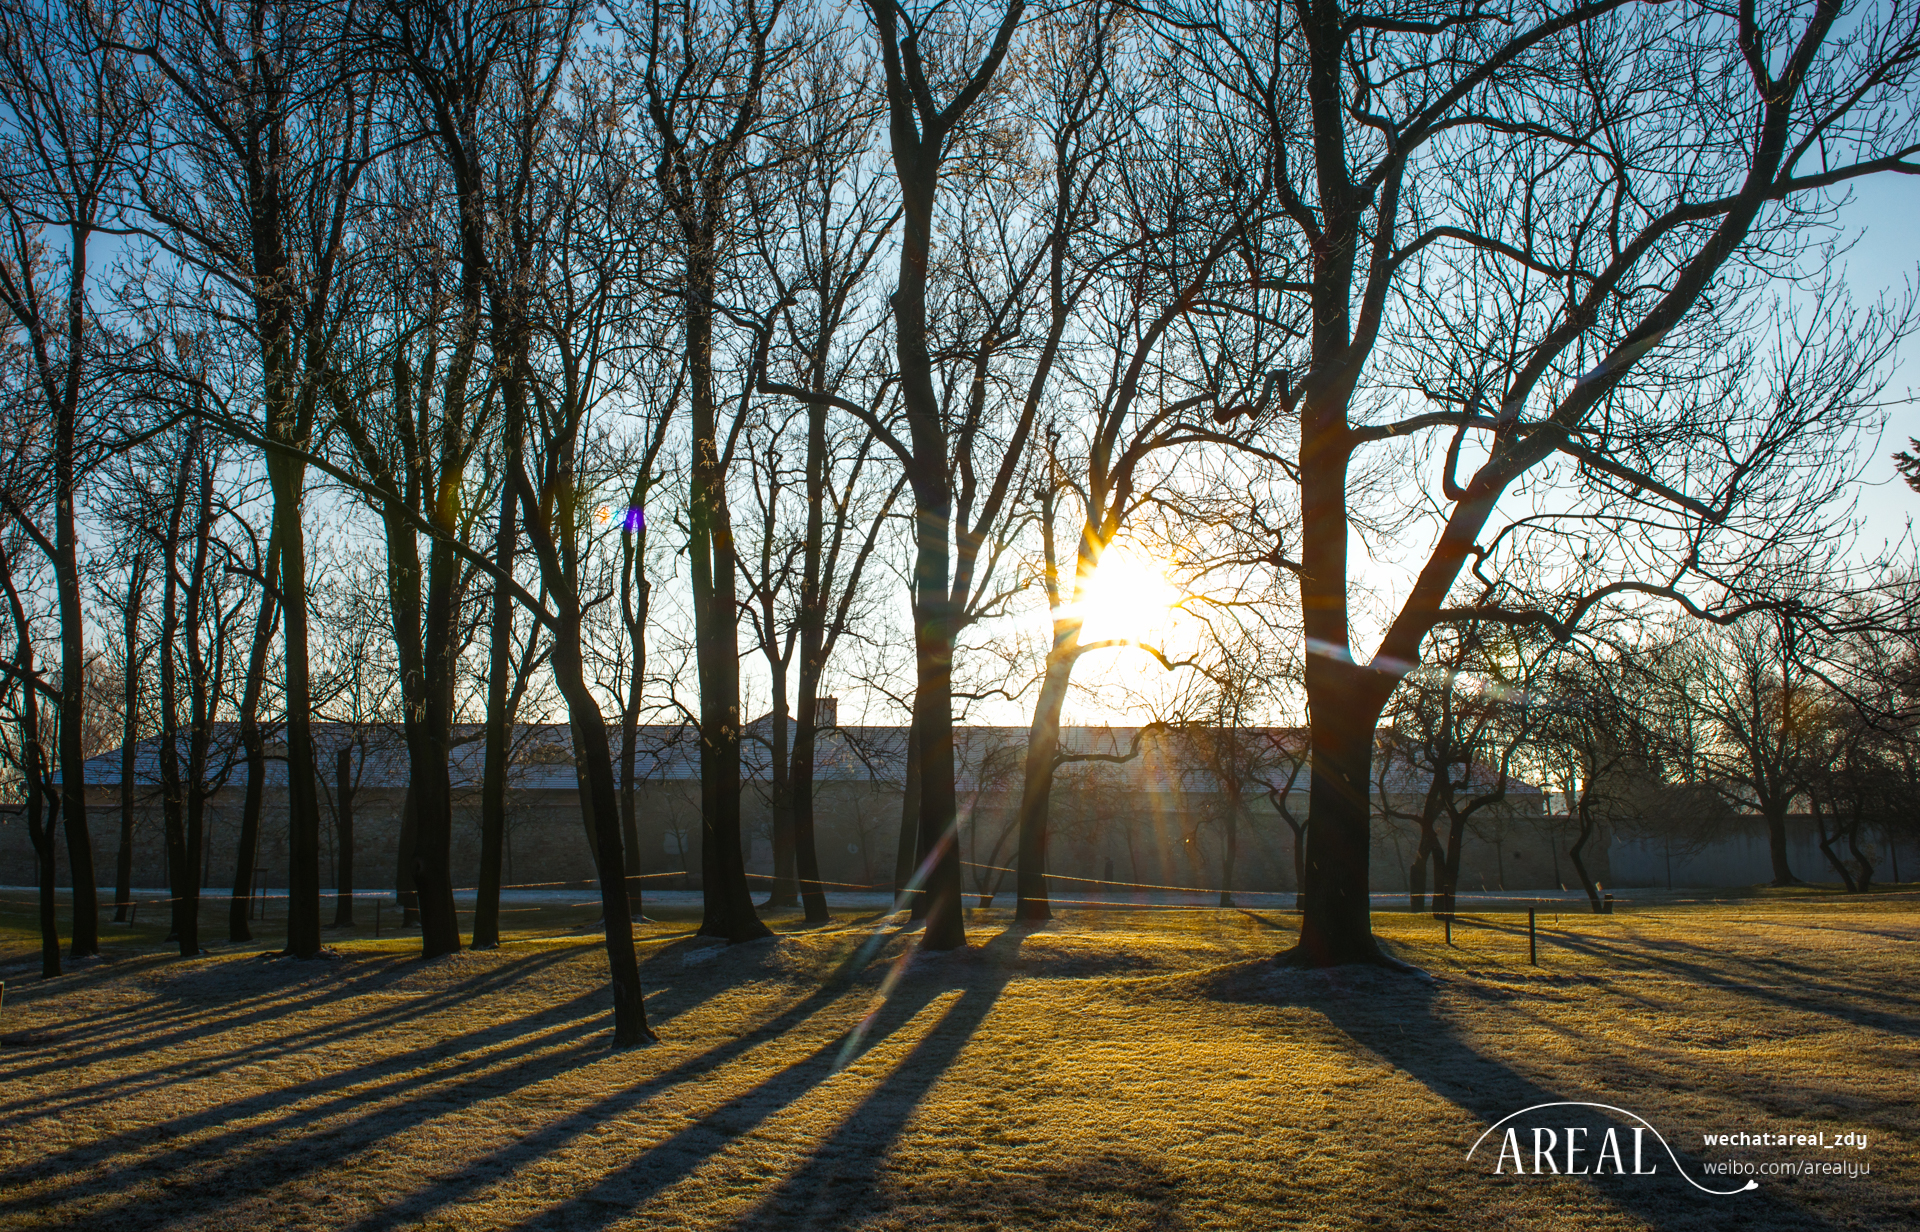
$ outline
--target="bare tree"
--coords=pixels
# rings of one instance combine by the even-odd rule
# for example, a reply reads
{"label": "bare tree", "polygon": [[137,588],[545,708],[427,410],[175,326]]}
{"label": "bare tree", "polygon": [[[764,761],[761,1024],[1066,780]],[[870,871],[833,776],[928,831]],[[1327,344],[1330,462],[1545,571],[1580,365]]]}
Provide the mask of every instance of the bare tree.
{"label": "bare tree", "polygon": [[[1638,593],[1725,620],[1751,605],[1796,606],[1844,520],[1852,435],[1865,423],[1900,317],[1870,316],[1763,363],[1748,340],[1771,277],[1817,232],[1836,185],[1881,170],[1913,170],[1915,114],[1903,104],[1920,63],[1920,15],[1827,0],[1713,14],[1612,1],[1534,12],[1177,0],[1158,9],[1170,61],[1194,107],[1259,126],[1279,207],[1275,243],[1313,254],[1307,276],[1266,296],[1305,302],[1312,326],[1274,433],[1296,438],[1302,537],[1297,554],[1276,555],[1301,586],[1314,759],[1305,922],[1290,963],[1381,962],[1369,925],[1367,784],[1375,721],[1436,627],[1467,616],[1534,623],[1563,636],[1612,599]],[[1384,447],[1437,431],[1452,437],[1426,500],[1433,537],[1370,662],[1355,658],[1349,554],[1355,485]],[[1509,566],[1539,557],[1560,565],[1527,588]],[[1537,505],[1495,518],[1528,483]],[[1405,412],[1400,392],[1434,399],[1438,409]]]}
{"label": "bare tree", "polygon": [[[1024,0],[1010,0],[996,19],[976,28],[965,11],[936,6],[916,12],[888,0],[867,0],[883,66],[893,158],[903,216],[897,286],[892,297],[895,343],[908,440],[877,428],[903,465],[916,507],[912,604],[916,643],[916,682],[912,723],[910,793],[918,810],[920,862],[932,862],[914,913],[927,919],[921,944],[936,951],[966,944],[957,838],[952,693],[954,647],[975,587],[980,548],[996,525],[1013,488],[1038,411],[1037,400],[1027,399],[991,459],[983,433],[987,385],[972,379],[959,399],[944,399],[938,389],[928,303],[940,178],[962,128],[999,74],[1025,12]],[[990,337],[970,348],[976,371],[993,349]],[[975,491],[975,464],[986,481],[984,493]]]}
{"label": "bare tree", "polygon": [[[290,783],[314,782],[306,546],[302,510],[319,398],[332,373],[331,345],[340,284],[351,264],[349,221],[359,177],[370,163],[368,82],[352,71],[343,11],[335,6],[267,0],[226,0],[190,5],[168,0],[141,0],[112,44],[149,64],[166,86],[143,116],[137,184],[143,231],[174,266],[172,287],[160,292],[205,315],[210,330],[244,335],[257,367],[259,416],[251,419],[237,407],[219,409],[209,390],[200,391],[223,428],[262,447],[274,501],[273,528],[283,643],[283,701]],[[309,959],[320,952],[319,875],[320,822],[316,794],[295,788],[289,795],[288,955]]]}
{"label": "bare tree", "polygon": [[51,482],[46,510],[30,510],[12,490],[0,490],[0,500],[53,565],[58,600],[61,686],[57,731],[62,803],[74,893],[74,956],[98,954],[97,882],[84,800],[82,683],[87,659],[79,554],[78,486],[97,444],[97,426],[84,403],[99,380],[107,337],[96,319],[97,289],[90,285],[94,237],[119,226],[127,154],[138,114],[138,78],[128,57],[111,43],[118,17],[82,3],[26,4],[11,0],[0,8],[0,103],[9,115],[0,146],[0,305],[26,340],[24,376],[44,420]]}

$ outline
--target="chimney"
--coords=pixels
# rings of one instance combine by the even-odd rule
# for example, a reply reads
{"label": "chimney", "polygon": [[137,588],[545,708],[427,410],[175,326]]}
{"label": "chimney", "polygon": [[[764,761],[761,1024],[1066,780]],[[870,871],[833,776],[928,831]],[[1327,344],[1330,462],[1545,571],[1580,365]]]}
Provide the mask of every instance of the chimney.
{"label": "chimney", "polygon": [[815,698],[815,729],[820,730],[837,727],[837,698]]}

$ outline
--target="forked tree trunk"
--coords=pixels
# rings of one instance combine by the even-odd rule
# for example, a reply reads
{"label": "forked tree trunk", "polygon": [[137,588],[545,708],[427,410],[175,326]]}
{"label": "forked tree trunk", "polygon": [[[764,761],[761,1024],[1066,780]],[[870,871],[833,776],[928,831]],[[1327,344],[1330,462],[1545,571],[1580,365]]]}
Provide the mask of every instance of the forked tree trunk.
{"label": "forked tree trunk", "polygon": [[[1829,834],[1826,823],[1826,816],[1821,807],[1819,796],[1810,797],[1812,815],[1816,825],[1818,845],[1831,866],[1841,879],[1845,892],[1850,893],[1858,892],[1852,872],[1834,850],[1832,844],[1839,834]],[[1834,820],[1839,821],[1836,812]]]}
{"label": "forked tree trunk", "polygon": [[1426,911],[1428,866],[1432,850],[1427,836],[1424,832],[1420,838],[1416,855],[1409,869],[1409,890],[1410,910],[1415,913]]}

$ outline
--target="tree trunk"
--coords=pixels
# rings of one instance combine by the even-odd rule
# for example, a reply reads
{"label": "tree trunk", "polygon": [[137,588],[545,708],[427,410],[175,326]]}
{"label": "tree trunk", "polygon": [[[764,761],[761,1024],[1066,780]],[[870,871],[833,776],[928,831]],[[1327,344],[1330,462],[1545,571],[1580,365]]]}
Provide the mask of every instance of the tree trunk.
{"label": "tree trunk", "polygon": [[1847,833],[1849,848],[1858,872],[1858,892],[1865,893],[1869,891],[1874,871],[1873,866],[1859,844],[1863,809],[1857,797],[1851,812]]}
{"label": "tree trunk", "polygon": [[337,751],[335,787],[337,863],[336,911],[333,926],[337,928],[353,926],[353,843],[353,802],[352,751],[349,746]]}
{"label": "tree trunk", "polygon": [[[38,892],[38,917],[41,939],[42,979],[52,979],[62,974],[56,903],[56,872],[54,818],[50,815],[42,821],[42,813],[48,799],[43,776],[30,767],[27,772],[26,805],[29,836],[35,857]],[[28,692],[26,705],[37,705],[37,700]],[[51,801],[55,814],[58,810],[58,798]]]}
{"label": "tree trunk", "polygon": [[1449,804],[1446,809],[1450,821],[1447,844],[1444,851],[1435,851],[1440,862],[1441,880],[1436,897],[1436,907],[1444,899],[1444,913],[1451,917],[1457,910],[1459,871],[1463,852],[1467,815]]}
{"label": "tree trunk", "polygon": [[83,300],[78,298],[87,260],[85,230],[77,230],[74,239],[78,251],[70,254],[76,265],[68,362],[74,366],[55,418],[55,562],[61,641],[61,686],[57,745],[62,778],[60,812],[65,829],[73,894],[71,956],[88,957],[99,955],[97,885],[85,801],[83,730],[86,663],[75,513],[75,442]]}
{"label": "tree trunk", "polygon": [[923,896],[917,883],[919,867],[919,792],[920,770],[918,749],[919,742],[913,718],[910,713],[906,741],[901,820],[896,853],[894,886],[895,892],[894,910],[909,909],[914,920],[924,918]]}
{"label": "tree trunk", "polygon": [[281,593],[284,606],[284,662],[286,719],[289,845],[287,955],[301,959],[320,955],[319,815],[316,793],[317,776],[311,729],[312,700],[308,646],[308,608],[301,509],[301,466],[283,459],[268,464],[275,495],[274,525],[281,536]]}
{"label": "tree trunk", "polygon": [[125,669],[123,684],[123,714],[120,774],[121,820],[117,861],[114,923],[127,923],[129,919],[133,857],[134,815],[136,796],[139,680],[141,659],[138,654],[139,620],[143,604],[147,556],[140,554],[135,556],[130,568],[124,613]]}
{"label": "tree trunk", "polygon": [[243,687],[239,718],[239,736],[246,760],[247,774],[236,853],[236,869],[229,911],[229,941],[251,942],[250,921],[256,887],[253,880],[258,857],[260,822],[266,776],[265,744],[258,720],[277,607],[273,584],[278,558],[277,539],[270,530],[268,549],[262,572],[263,590],[249,657],[248,674]]}
{"label": "tree trunk", "polygon": [[401,929],[411,928],[418,925],[418,897],[415,888],[417,813],[414,786],[410,781],[403,800],[401,820],[398,833],[395,884],[397,901],[402,910]]}
{"label": "tree trunk", "polygon": [[947,595],[947,518],[944,511],[937,515],[923,511],[919,517],[920,535],[918,574],[921,582],[916,619],[917,688],[914,703],[914,727],[919,736],[919,823],[916,850],[925,869],[923,901],[925,926],[921,944],[925,950],[944,951],[966,945],[962,897],[963,891],[956,830],[957,812],[955,749],[951,686],[954,642]]}
{"label": "tree trunk", "polygon": [[1798,884],[1799,880],[1792,872],[1789,864],[1786,825],[1787,799],[1764,801],[1763,816],[1768,828],[1770,855],[1773,873],[1773,886],[1783,886]]}
{"label": "tree trunk", "polygon": [[1311,722],[1311,775],[1302,925],[1299,943],[1280,957],[1289,964],[1318,967],[1350,963],[1375,963],[1384,960],[1371,932],[1368,878],[1370,809],[1367,789],[1378,709],[1353,686],[1354,667],[1330,663],[1328,655],[1316,653],[1308,656],[1307,676]]}
{"label": "tree trunk", "polygon": [[1015,917],[1017,921],[1041,922],[1051,918],[1048,886],[1046,882],[1046,857],[1051,794],[1060,739],[1061,716],[1069,689],[1081,622],[1054,621],[1055,649],[1049,656],[1030,728],[1020,804]]}
{"label": "tree trunk", "polygon": [[788,697],[784,674],[774,664],[771,721],[771,788],[769,801],[774,870],[769,897],[763,905],[767,908],[791,908],[799,905],[790,751],[788,744]]}
{"label": "tree trunk", "polygon": [[1826,819],[1817,796],[1810,796],[1811,813],[1815,822],[1819,848],[1841,878],[1845,892],[1850,893],[1858,892],[1855,879],[1851,871],[1833,849],[1832,842],[1839,834],[1829,835],[1826,824]]}
{"label": "tree trunk", "polygon": [[[500,945],[499,919],[505,837],[506,791],[510,737],[509,706],[513,601],[509,589],[497,579],[493,587],[481,800],[481,846],[477,896],[471,945],[476,949],[493,949]],[[500,571],[511,575],[516,537],[513,484],[504,483],[493,558]],[[509,427],[508,468],[519,465],[517,433]]]}
{"label": "tree trunk", "polygon": [[802,689],[795,728],[790,787],[793,821],[795,872],[806,924],[823,924],[830,918],[820,877],[817,850],[813,776],[816,750],[818,707],[814,691],[817,674],[808,672],[803,660],[800,679]]}
{"label": "tree trunk", "polygon": [[[575,760],[583,769],[595,840],[596,862],[601,869],[623,869],[617,798],[613,784],[611,751],[602,714],[585,683],[580,652],[580,630],[578,613],[565,613],[557,631],[553,659],[556,681],[567,703],[578,746]],[[602,919],[614,1004],[614,1048],[626,1048],[656,1040],[647,1024],[624,875],[602,875],[599,879],[603,910]]]}
{"label": "tree trunk", "polygon": [[1226,817],[1221,871],[1219,907],[1228,908],[1235,906],[1232,893],[1233,875],[1237,862],[1239,806],[1238,792],[1234,792],[1230,801]]}
{"label": "tree trunk", "polygon": [[1579,826],[1574,843],[1569,848],[1568,854],[1589,900],[1592,911],[1596,914],[1602,913],[1604,907],[1599,889],[1587,870],[1583,857],[1583,852],[1586,844],[1595,832],[1595,824],[1589,807],[1583,802],[1579,811]]}
{"label": "tree trunk", "polygon": [[700,702],[699,728],[702,793],[703,921],[698,933],[741,943],[771,934],[756,915],[746,878],[741,829],[740,706],[736,554],[725,487],[724,442],[718,439],[712,373],[712,310],[715,274],[709,263],[690,258],[687,273],[689,288],[686,324],[691,396],[689,401],[693,454],[689,482],[690,555]]}

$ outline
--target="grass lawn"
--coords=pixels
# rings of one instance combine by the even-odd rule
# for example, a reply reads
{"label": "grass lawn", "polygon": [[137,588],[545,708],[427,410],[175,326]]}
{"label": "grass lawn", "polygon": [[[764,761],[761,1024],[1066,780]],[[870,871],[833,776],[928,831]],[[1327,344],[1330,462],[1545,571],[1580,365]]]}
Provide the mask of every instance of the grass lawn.
{"label": "grass lawn", "polygon": [[[508,919],[516,938],[499,951],[419,962],[416,939],[335,934],[333,961],[265,961],[258,947],[225,947],[193,961],[167,956],[155,927],[107,928],[108,959],[42,984],[26,907],[0,917],[0,1227],[149,1228],[1401,1228],[1920,1228],[1920,901],[1896,893],[1860,900],[1805,896],[1541,918],[1539,966],[1528,964],[1525,914],[1462,918],[1450,949],[1430,918],[1381,913],[1374,924],[1393,952],[1426,972],[1276,972],[1265,959],[1292,940],[1292,918],[1262,910],[1079,910],[1038,931],[1012,931],[1005,909],[971,911],[969,950],[915,957],[912,933],[870,911],[813,931],[776,917],[777,939],[729,949],[691,935],[694,921],[668,918],[643,929],[642,970],[658,1047],[612,1053],[604,961],[585,908],[554,906]],[[1475,1137],[1509,1112],[1558,1100],[1622,1106],[1661,1131],[1693,1178],[1723,1190],[1741,1182],[1702,1174],[1713,1161],[1855,1160],[1865,1176],[1761,1176],[1759,1190],[1720,1198],[1690,1187],[1647,1137],[1649,1176],[1493,1175],[1492,1140],[1467,1161]],[[1867,1151],[1705,1147],[1703,1133],[1864,1132]]]}

